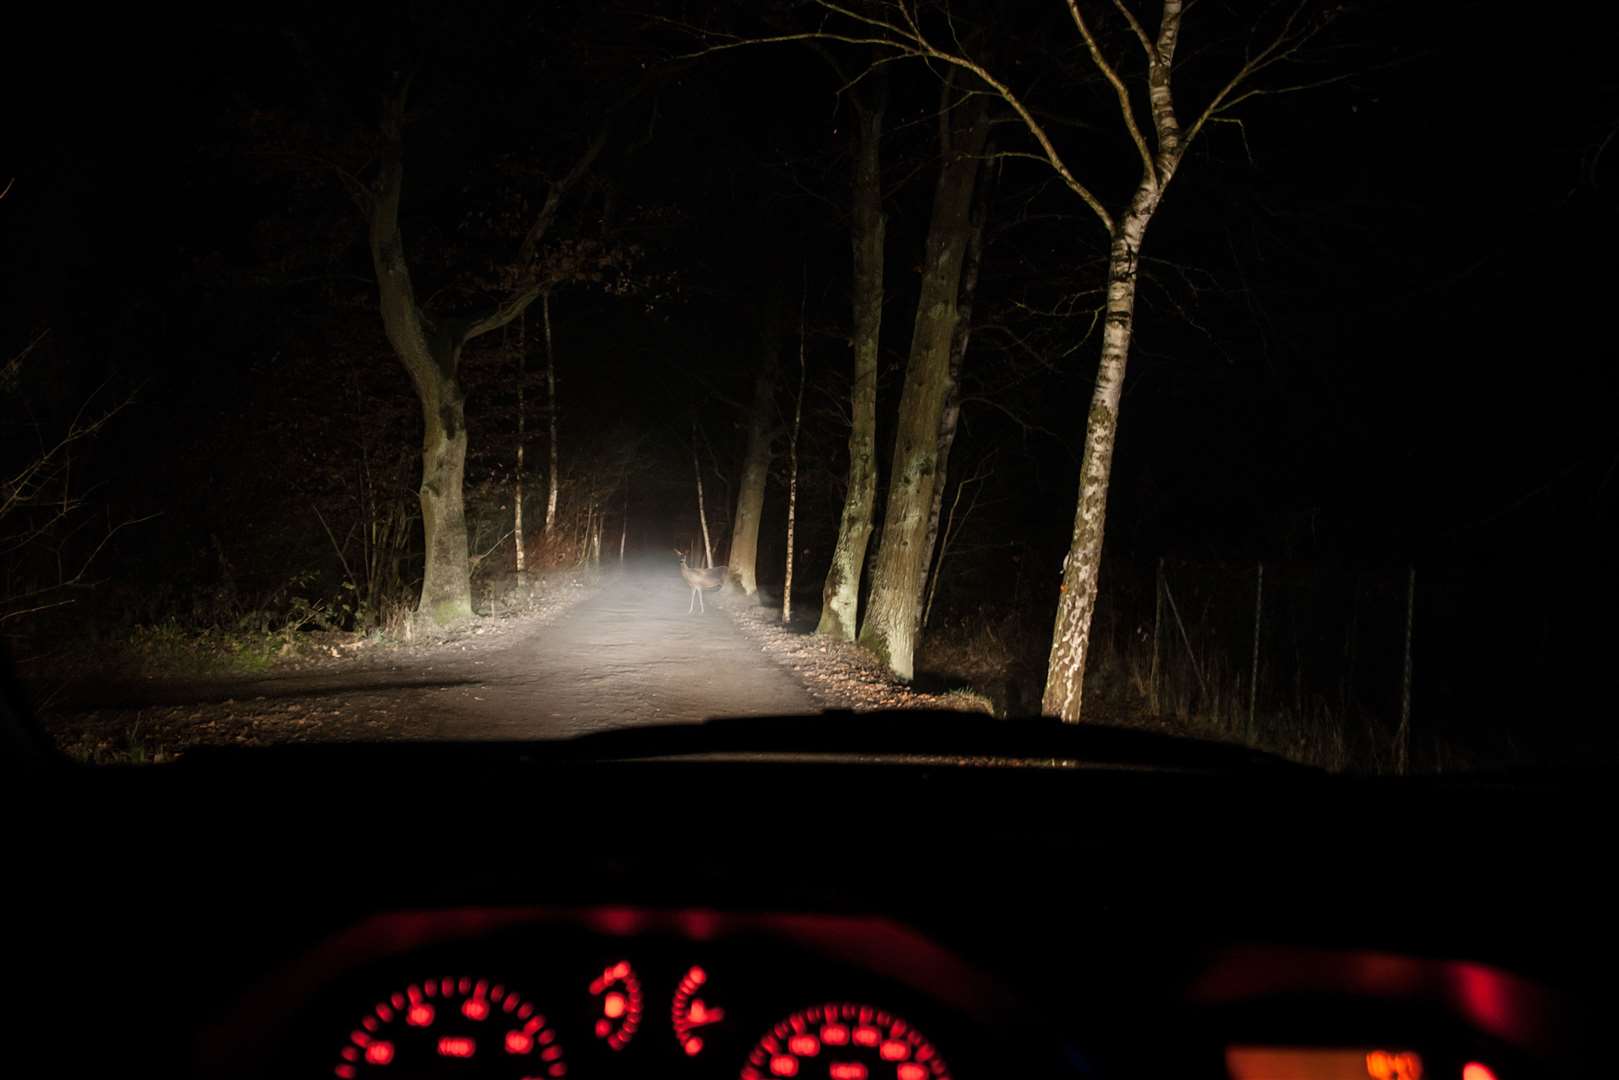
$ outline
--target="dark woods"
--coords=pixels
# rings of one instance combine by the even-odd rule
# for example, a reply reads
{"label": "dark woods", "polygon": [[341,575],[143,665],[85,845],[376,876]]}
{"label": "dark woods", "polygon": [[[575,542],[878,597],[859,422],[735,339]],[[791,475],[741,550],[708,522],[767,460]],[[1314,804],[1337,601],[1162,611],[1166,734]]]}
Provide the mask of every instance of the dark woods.
{"label": "dark woods", "polygon": [[[694,483],[700,478],[710,547],[738,590],[780,607],[797,393],[793,625],[862,644],[906,679],[979,690],[1002,714],[1057,714],[1243,740],[1333,767],[1444,768],[1568,758],[1612,740],[1589,723],[1589,689],[1611,642],[1614,370],[1600,361],[1615,235],[1614,88],[1599,57],[1496,78],[1518,32],[1379,3],[1185,11],[1171,55],[1160,30],[1176,3],[1062,3],[662,4],[304,6],[120,29],[75,51],[78,85],[24,117],[3,166],[4,338],[0,345],[0,627],[19,666],[82,663],[85,651],[207,636],[250,651],[326,630],[391,634],[520,603],[546,572],[705,546]],[[1053,650],[1053,626],[1089,580],[1083,648]],[[1055,708],[1053,659],[1089,672]],[[65,55],[65,27],[39,26],[40,62]],[[1075,553],[1094,524],[1096,564],[1078,574]]]}

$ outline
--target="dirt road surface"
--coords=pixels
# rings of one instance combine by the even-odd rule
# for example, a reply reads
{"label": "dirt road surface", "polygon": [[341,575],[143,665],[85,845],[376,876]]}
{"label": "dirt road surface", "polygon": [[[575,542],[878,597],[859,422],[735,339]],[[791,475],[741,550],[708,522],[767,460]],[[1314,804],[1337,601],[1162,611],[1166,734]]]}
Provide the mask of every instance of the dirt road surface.
{"label": "dirt road surface", "polygon": [[608,727],[697,721],[718,716],[802,714],[820,711],[801,679],[748,636],[712,597],[706,614],[688,611],[689,592],[673,566],[660,560],[609,575],[585,598],[544,623],[514,620],[429,649],[384,651],[333,669],[248,679],[110,684],[70,691],[54,727],[67,739],[141,724],[141,737],[165,745],[400,738],[520,740],[565,737]]}

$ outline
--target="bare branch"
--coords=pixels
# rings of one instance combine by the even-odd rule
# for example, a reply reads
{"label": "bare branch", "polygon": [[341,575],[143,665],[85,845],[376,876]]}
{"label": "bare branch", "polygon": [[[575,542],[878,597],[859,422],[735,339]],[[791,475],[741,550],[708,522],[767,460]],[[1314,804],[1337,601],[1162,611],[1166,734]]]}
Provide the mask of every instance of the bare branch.
{"label": "bare branch", "polygon": [[816,0],[819,7],[886,32],[890,36],[863,36],[820,30],[767,36],[722,42],[679,57],[686,59],[744,47],[794,42],[827,41],[892,49],[906,57],[934,60],[970,72],[998,95],[1017,115],[1043,152],[1043,159],[1057,174],[1064,184],[1088,206],[1111,234],[1114,227],[1113,217],[1094,194],[1073,175],[1044,128],[1029,108],[1014,91],[980,64],[965,55],[939,49],[917,32],[874,17],[862,15],[825,0]]}
{"label": "bare branch", "polygon": [[[1136,147],[1142,162],[1144,174],[1149,182],[1156,184],[1157,172],[1152,153],[1134,116],[1127,88],[1117,71],[1104,57],[1097,41],[1081,13],[1075,0],[1068,0],[1067,5],[1074,22],[1084,40],[1094,62],[1115,91],[1119,104],[1120,112],[1127,130]],[[1139,23],[1135,23],[1138,32],[1140,32]],[[1149,50],[1149,57],[1156,55]]]}
{"label": "bare branch", "polygon": [[1307,27],[1302,30],[1295,29],[1306,6],[1306,0],[1302,0],[1293,9],[1268,44],[1246,62],[1210,100],[1186,134],[1186,142],[1190,143],[1210,119],[1229,106],[1227,101],[1253,77],[1273,65],[1289,57],[1317,32],[1318,27]]}
{"label": "bare branch", "polygon": [[546,198],[519,249],[519,256],[525,263],[533,259],[540,244],[554,223],[562,201],[590,170],[606,145],[610,131],[610,125],[604,125],[566,174],[559,180],[549,184]]}
{"label": "bare branch", "polygon": [[1140,43],[1150,63],[1158,58],[1157,49],[1141,23],[1123,0],[1114,0],[1114,5],[1127,21],[1132,31]]}

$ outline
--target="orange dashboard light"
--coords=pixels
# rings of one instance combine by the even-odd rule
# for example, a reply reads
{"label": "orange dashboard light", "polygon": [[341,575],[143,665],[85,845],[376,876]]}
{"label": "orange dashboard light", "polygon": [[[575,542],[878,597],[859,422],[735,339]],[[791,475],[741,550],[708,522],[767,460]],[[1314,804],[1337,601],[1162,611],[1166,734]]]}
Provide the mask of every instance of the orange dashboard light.
{"label": "orange dashboard light", "polygon": [[1421,1055],[1408,1051],[1370,1050],[1338,1047],[1232,1046],[1225,1052],[1230,1080],[1422,1080],[1424,1073]]}
{"label": "orange dashboard light", "polygon": [[468,998],[463,1003],[461,1009],[462,1014],[469,1019],[476,1020],[483,1020],[489,1015],[489,1006],[487,1002],[479,998]]}
{"label": "orange dashboard light", "polygon": [[697,1036],[691,1036],[684,1041],[683,1045],[685,1052],[688,1056],[695,1056],[700,1053],[703,1047],[703,1040]]}
{"label": "orange dashboard light", "polygon": [[1481,1063],[1472,1061],[1465,1064],[1462,1070],[1462,1080],[1496,1080],[1496,1075],[1492,1069]]}
{"label": "orange dashboard light", "polygon": [[1423,1072],[1420,1056],[1415,1053],[1407,1051],[1394,1052],[1382,1050],[1374,1050],[1366,1054],[1366,1072],[1370,1080],[1421,1080]]}
{"label": "orange dashboard light", "polygon": [[610,1019],[616,1019],[624,1015],[626,1007],[626,1000],[623,994],[614,992],[606,995],[603,1006],[604,1015]]}

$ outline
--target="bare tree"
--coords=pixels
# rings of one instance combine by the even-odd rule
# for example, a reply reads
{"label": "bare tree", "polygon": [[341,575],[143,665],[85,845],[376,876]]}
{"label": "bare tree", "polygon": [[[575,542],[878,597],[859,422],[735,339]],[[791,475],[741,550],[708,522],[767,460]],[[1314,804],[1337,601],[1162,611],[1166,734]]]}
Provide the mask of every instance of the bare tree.
{"label": "bare tree", "polygon": [[761,332],[761,357],[755,377],[752,399],[748,407],[746,443],[727,564],[730,582],[750,597],[757,593],[757,552],[765,489],[772,452],[772,438],[774,423],[774,390],[779,349],[776,304],[773,300],[767,304]]}
{"label": "bare tree", "polygon": [[[1127,0],[1112,0],[1111,5],[1062,0],[1077,40],[1115,98],[1120,121],[1139,171],[1129,197],[1110,209],[1095,183],[1116,159],[1104,156],[1092,180],[1083,179],[1005,70],[993,70],[965,47],[947,8],[940,12],[915,0],[868,3],[811,0],[823,19],[816,29],[722,42],[706,51],[776,42],[816,40],[884,50],[889,58],[918,58],[933,68],[966,72],[1013,111],[1034,147],[1026,151],[1002,151],[1002,156],[1033,159],[1047,167],[1104,228],[1110,242],[1100,361],[1089,404],[1075,518],[1050,652],[1042,710],[1069,722],[1078,722],[1099,574],[1107,498],[1125,371],[1131,345],[1139,259],[1144,237],[1190,144],[1213,123],[1230,119],[1233,108],[1255,96],[1316,85],[1325,80],[1285,87],[1261,85],[1259,78],[1291,60],[1342,8],[1331,0],[1305,0],[1269,7],[1247,34],[1249,43],[1224,77],[1215,79],[1201,109],[1186,124],[1172,84],[1186,0],[1159,0],[1155,33]],[[1119,38],[1139,54],[1134,65],[1109,56],[1112,38],[1103,38],[1094,9],[1113,10]],[[1134,97],[1144,97],[1149,123],[1142,124]],[[896,635],[904,630],[890,612],[882,619]],[[892,643],[886,652],[895,671],[908,675],[908,666],[892,663]]]}
{"label": "bare tree", "polygon": [[549,472],[547,502],[544,528],[547,539],[551,536],[555,528],[560,487],[558,426],[560,413],[556,385],[554,347],[551,318],[550,291],[546,290],[541,298],[543,327],[546,355],[547,407],[549,431]]}
{"label": "bare tree", "polygon": [[424,428],[420,493],[426,548],[419,612],[440,624],[471,617],[470,570],[463,487],[467,447],[463,392],[458,375],[462,352],[469,341],[509,324],[550,286],[542,262],[542,247],[568,194],[579,185],[606,145],[607,129],[601,131],[561,177],[549,183],[545,199],[518,244],[509,289],[484,310],[463,316],[434,315],[423,307],[413,286],[399,220],[404,175],[403,139],[409,79],[403,79],[384,99],[381,127],[381,164],[375,181],[364,194],[369,220],[369,244],[387,338],[410,378],[422,409]]}
{"label": "bare tree", "polygon": [[789,463],[788,483],[789,491],[787,515],[785,572],[783,595],[782,621],[784,625],[790,624],[791,617],[795,535],[799,471],[798,451],[806,373],[805,309],[807,305],[807,269],[805,271],[799,325],[799,354],[800,378],[797,391],[792,425],[789,431],[788,455]]}
{"label": "bare tree", "polygon": [[518,321],[517,376],[516,383],[517,431],[513,502],[514,509],[515,570],[518,587],[522,589],[526,577],[523,520],[526,420],[525,397],[526,371],[526,314]]}
{"label": "bare tree", "polygon": [[703,538],[705,553],[704,568],[714,566],[713,546],[707,519],[702,470],[698,449],[695,423],[691,443],[696,483],[696,493],[699,521]]}
{"label": "bare tree", "polygon": [[866,96],[851,94],[855,113],[851,127],[851,146],[854,163],[851,191],[851,242],[853,253],[851,342],[853,355],[853,375],[850,393],[851,419],[847,489],[832,560],[823,589],[823,606],[817,632],[849,641],[855,640],[861,577],[871,533],[876,496],[876,390],[884,288],[885,218],[882,207],[880,148],[886,105],[886,82],[880,70],[874,76],[874,92]]}
{"label": "bare tree", "polygon": [[911,679],[927,564],[926,543],[933,509],[941,425],[951,381],[950,369],[959,317],[961,277],[971,226],[971,211],[989,126],[985,98],[969,94],[963,101],[948,79],[944,88],[939,127],[941,166],[935,188],[920,291],[902,394],[882,532],[867,611],[857,640],[903,679]]}
{"label": "bare tree", "polygon": [[75,454],[82,454],[112,420],[133,402],[133,394],[109,401],[104,386],[86,397],[73,414],[57,425],[43,423],[27,398],[33,357],[49,335],[43,330],[0,366],[0,405],[18,404],[15,420],[9,406],[0,411],[0,576],[0,625],[76,602],[77,592],[93,584],[90,574],[93,565],[117,533],[150,517],[106,522],[95,536],[91,530],[97,515],[75,465]]}

